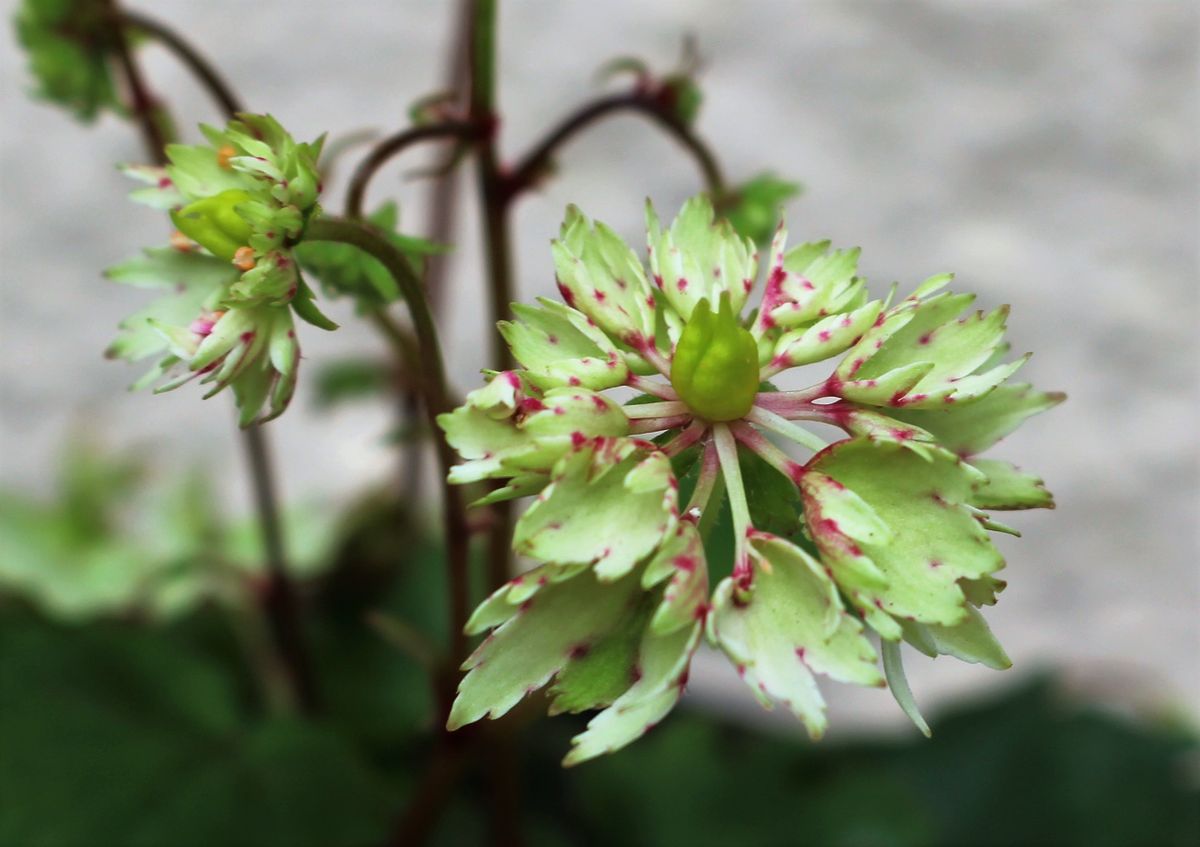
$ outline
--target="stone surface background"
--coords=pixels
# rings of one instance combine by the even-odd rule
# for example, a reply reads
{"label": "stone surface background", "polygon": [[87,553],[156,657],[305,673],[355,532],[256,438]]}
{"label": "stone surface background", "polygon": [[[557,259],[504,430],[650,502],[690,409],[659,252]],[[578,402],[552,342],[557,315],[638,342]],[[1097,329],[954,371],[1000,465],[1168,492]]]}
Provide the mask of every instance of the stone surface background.
{"label": "stone surface background", "polygon": [[[524,2],[507,2],[502,13],[502,91],[506,153],[516,155],[543,127],[592,91],[594,70],[614,54],[640,54],[662,69],[674,64],[684,32],[697,35],[707,62],[702,129],[736,181],[768,167],[806,182],[809,190],[788,209],[791,232],[864,247],[863,270],[881,289],[895,279],[908,287],[931,273],[952,268],[985,307],[1011,302],[1014,350],[1036,350],[1024,377],[1072,395],[1066,406],[1033,421],[996,452],[1044,475],[1059,499],[1058,511],[1017,516],[1024,540],[1002,538],[1011,586],[990,620],[1018,666],[1007,676],[945,660],[912,659],[909,673],[921,702],[937,704],[1044,666],[1060,666],[1119,705],[1174,705],[1193,712],[1200,697],[1197,541],[1197,102],[1198,8],[1191,2],[740,2]],[[123,201],[127,185],[108,163],[139,158],[136,136],[113,119],[84,131],[56,110],[25,101],[23,61],[6,36],[2,52],[3,88],[0,338],[0,464],[5,485],[48,492],[58,450],[79,433],[155,451],[168,469],[199,460],[219,474],[234,510],[247,504],[228,403],[181,391],[161,398],[123,392],[136,371],[100,358],[117,320],[144,302],[144,293],[107,284],[97,272],[166,234],[155,214]],[[160,0],[143,6],[187,32],[227,71],[253,109],[270,110],[301,137],[399,125],[410,102],[439,86],[451,4],[440,1],[260,2]],[[670,143],[633,117],[607,123],[568,149],[561,178],[521,205],[516,220],[521,297],[552,291],[548,244],[566,202],[574,202],[638,240],[643,196],[668,210],[698,188],[694,167]],[[357,406],[318,416],[303,388],[291,413],[271,427],[288,498],[336,503],[392,467],[382,440],[388,409]],[[467,202],[444,329],[454,376],[464,389],[476,383],[486,329],[474,205]],[[216,115],[178,66],[151,50],[148,71],[183,123]],[[903,721],[885,693],[829,686],[835,727]],[[303,334],[308,364],[379,348],[379,343],[338,304],[343,332]],[[756,709],[723,662],[702,660],[692,695],[753,713]],[[417,227],[423,188],[399,182],[398,169],[377,182],[376,199],[396,192]]]}

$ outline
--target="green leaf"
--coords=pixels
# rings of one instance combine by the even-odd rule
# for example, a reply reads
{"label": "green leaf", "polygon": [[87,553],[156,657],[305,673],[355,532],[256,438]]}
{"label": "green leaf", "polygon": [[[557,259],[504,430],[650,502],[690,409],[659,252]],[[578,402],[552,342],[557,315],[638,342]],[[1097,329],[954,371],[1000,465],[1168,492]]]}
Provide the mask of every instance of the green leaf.
{"label": "green leaf", "polygon": [[359,358],[348,358],[319,364],[314,380],[314,391],[316,403],[320,408],[329,409],[347,402],[378,396],[385,393],[393,380],[393,375],[389,367],[378,361]]}
{"label": "green leaf", "polygon": [[623,385],[629,377],[629,368],[615,346],[602,332],[590,325],[582,313],[549,299],[541,298],[537,308],[514,303],[512,309],[517,321],[500,321],[498,327],[517,361],[527,369],[526,378],[537,387],[544,389],[566,386],[579,386],[597,391]]}

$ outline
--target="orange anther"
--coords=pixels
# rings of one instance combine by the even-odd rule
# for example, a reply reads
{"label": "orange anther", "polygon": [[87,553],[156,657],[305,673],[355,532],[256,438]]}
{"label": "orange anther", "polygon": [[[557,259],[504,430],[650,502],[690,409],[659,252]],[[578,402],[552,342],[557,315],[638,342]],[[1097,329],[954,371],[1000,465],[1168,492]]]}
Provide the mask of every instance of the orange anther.
{"label": "orange anther", "polygon": [[254,250],[247,246],[237,248],[232,263],[238,268],[243,271],[250,271],[256,264]]}
{"label": "orange anther", "polygon": [[169,243],[172,248],[180,252],[191,252],[194,246],[192,241],[180,231],[176,230],[170,234]]}
{"label": "orange anther", "polygon": [[224,145],[217,150],[217,162],[220,167],[227,169],[231,167],[229,162],[231,158],[237,155],[237,151],[232,145]]}

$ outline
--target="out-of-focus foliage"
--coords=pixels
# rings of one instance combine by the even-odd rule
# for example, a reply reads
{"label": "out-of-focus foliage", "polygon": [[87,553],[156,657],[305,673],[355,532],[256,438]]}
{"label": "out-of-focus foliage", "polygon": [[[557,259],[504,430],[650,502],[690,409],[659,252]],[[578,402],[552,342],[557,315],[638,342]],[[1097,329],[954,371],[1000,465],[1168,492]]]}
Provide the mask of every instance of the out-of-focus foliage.
{"label": "out-of-focus foliage", "polygon": [[[131,453],[109,455],[85,442],[74,445],[64,456],[56,500],[46,503],[11,491],[0,491],[0,591],[22,595],[52,617],[81,621],[97,615],[137,612],[161,619],[179,616],[207,598],[240,605],[255,578],[263,573],[263,551],[256,523],[248,520],[229,521],[221,514],[205,473],[197,470],[170,478],[153,477],[148,461]],[[328,516],[312,508],[290,510],[284,517],[293,554],[289,561],[298,576],[312,576],[326,564],[334,526]]]}
{"label": "out-of-focus foliage", "polygon": [[[441,556],[394,501],[369,497],[342,519],[343,533],[319,579],[306,582],[306,618],[325,701],[323,717],[309,722],[270,715],[259,691],[269,653],[246,615],[213,605],[194,607],[168,621],[95,620],[85,625],[49,619],[18,599],[42,600],[24,584],[6,583],[9,600],[0,604],[0,845],[94,847],[98,839],[125,846],[244,844],[289,847],[381,844],[424,773],[434,704],[426,670],[411,652],[396,651],[370,623],[384,615],[436,658],[448,636]],[[723,845],[727,844],[914,845],[1047,845],[1118,847],[1191,845],[1200,831],[1196,736],[1171,724],[1130,720],[1086,706],[1044,677],[938,716],[934,739],[870,737],[811,744],[799,734],[758,730],[686,709],[625,752],[564,771],[559,763],[568,738],[583,730],[583,718],[528,721],[538,709],[525,710],[504,728],[520,745],[520,821],[531,845]],[[138,501],[136,462],[74,458],[59,504],[24,507],[27,514],[53,515],[80,538],[132,550],[112,501]],[[446,846],[485,842],[492,785],[471,770],[434,831],[433,843]]]}
{"label": "out-of-focus foliage", "polygon": [[24,0],[14,19],[18,38],[27,52],[30,72],[38,84],[33,93],[38,97],[70,109],[81,121],[92,121],[102,109],[122,110],[110,71],[116,34],[105,18],[106,5],[98,0]]}
{"label": "out-of-focus foliage", "polygon": [[802,184],[782,179],[770,173],[764,173],[734,187],[718,200],[718,209],[740,235],[749,238],[761,247],[770,242],[783,205],[802,191]]}

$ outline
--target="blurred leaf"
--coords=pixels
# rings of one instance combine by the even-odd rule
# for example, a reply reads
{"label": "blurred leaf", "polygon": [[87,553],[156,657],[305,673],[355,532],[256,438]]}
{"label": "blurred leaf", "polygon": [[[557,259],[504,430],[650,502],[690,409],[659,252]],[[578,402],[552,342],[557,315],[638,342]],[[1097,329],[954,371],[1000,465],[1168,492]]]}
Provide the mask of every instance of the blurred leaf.
{"label": "blurred leaf", "polygon": [[246,724],[224,669],[167,631],[152,637],[134,627],[91,626],[82,640],[78,631],[11,615],[0,618],[0,663],[7,678],[0,704],[0,791],[0,843],[7,845],[93,845],[101,842],[128,847],[169,845],[360,845],[381,840],[388,820],[387,799],[374,775],[349,745],[324,727],[279,719]]}
{"label": "blurred leaf", "polygon": [[802,184],[781,179],[770,173],[764,173],[728,191],[718,202],[718,213],[725,217],[739,234],[752,240],[760,246],[765,246],[771,239],[781,214],[781,207],[790,199],[802,191]]}
{"label": "blurred leaf", "polygon": [[112,30],[106,23],[107,7],[99,0],[24,0],[14,18],[18,39],[27,52],[29,70],[38,84],[33,95],[69,108],[80,121],[90,122],[105,108],[121,114],[126,113],[116,92],[109,66],[114,54]]}
{"label": "blurred leaf", "polygon": [[368,359],[356,358],[322,362],[318,367],[314,382],[317,407],[328,410],[343,403],[375,396],[385,392],[394,378],[391,369],[384,363]]}

